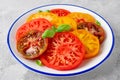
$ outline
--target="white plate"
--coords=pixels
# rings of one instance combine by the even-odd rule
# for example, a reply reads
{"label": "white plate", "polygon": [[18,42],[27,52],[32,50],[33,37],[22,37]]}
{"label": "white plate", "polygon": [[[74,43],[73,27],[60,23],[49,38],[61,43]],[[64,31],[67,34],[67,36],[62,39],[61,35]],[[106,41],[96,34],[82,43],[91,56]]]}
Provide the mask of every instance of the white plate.
{"label": "white plate", "polygon": [[[24,13],[17,18],[13,23],[10,28],[8,33],[7,40],[8,46],[10,50],[12,55],[19,63],[23,65],[30,70],[35,71],[35,72],[47,75],[54,76],[71,76],[75,75],[80,74],[91,71],[92,70],[98,66],[106,60],[110,55],[113,49],[114,45],[114,35],[112,29],[108,23],[105,19],[95,12],[93,11],[80,6],[68,4],[49,4],[51,5],[46,5],[34,8]],[[41,66],[36,65],[34,61],[27,60],[23,58],[19,55],[17,50],[16,47],[15,38],[15,34],[20,25],[22,25],[25,21],[28,16],[33,13],[37,12],[38,10],[42,10],[44,11],[49,10],[54,8],[61,8],[66,9],[72,12],[82,12],[87,13],[95,17],[101,24],[102,27],[103,25],[103,29],[104,29],[106,33],[106,37],[103,44],[101,45],[100,54],[97,56],[91,59],[84,61],[82,65],[78,68],[72,70],[64,71],[60,71],[45,67],[46,66],[39,67]]]}

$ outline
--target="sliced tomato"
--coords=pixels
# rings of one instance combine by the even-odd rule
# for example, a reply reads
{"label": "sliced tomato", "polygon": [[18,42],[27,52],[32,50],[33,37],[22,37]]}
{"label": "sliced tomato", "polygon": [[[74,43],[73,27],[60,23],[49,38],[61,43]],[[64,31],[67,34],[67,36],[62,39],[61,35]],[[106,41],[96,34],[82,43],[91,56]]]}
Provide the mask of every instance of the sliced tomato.
{"label": "sliced tomato", "polygon": [[24,36],[17,41],[17,49],[24,58],[29,59],[34,59],[40,56],[47,48],[48,43],[48,39],[42,39],[41,35],[42,37],[42,32],[34,30],[30,30],[32,31],[27,32]]}
{"label": "sliced tomato", "polygon": [[80,23],[77,27],[77,29],[83,29],[87,30],[91,33],[97,37],[98,37],[98,38],[101,44],[103,42],[105,38],[105,34],[104,29],[100,26],[92,22],[82,22],[84,23]]}
{"label": "sliced tomato", "polygon": [[98,54],[99,54],[100,44],[98,38],[89,32],[83,29],[78,30],[74,31],[73,30],[73,35],[74,33],[77,37],[78,35],[78,37],[83,43],[85,47],[86,52],[85,55],[85,59],[94,57],[95,56]]}
{"label": "sliced tomato", "polygon": [[64,16],[65,17],[60,17],[56,19],[53,21],[53,25],[57,27],[62,24],[67,24],[71,26],[71,30],[76,30],[77,28],[77,24],[72,18]]}
{"label": "sliced tomato", "polygon": [[94,17],[91,15],[86,13],[78,12],[73,12],[69,14],[68,17],[70,17],[74,19],[77,23],[78,24],[82,22],[95,22],[96,21]]}
{"label": "sliced tomato", "polygon": [[66,32],[62,32],[60,33],[56,33],[56,35],[54,37],[49,40],[49,44],[47,49],[45,53],[40,56],[40,59],[45,66],[55,69],[60,70],[69,70],[75,68],[76,68],[80,65],[83,60],[85,52],[84,46],[83,45],[79,39],[74,35],[72,33]]}
{"label": "sliced tomato", "polygon": [[58,16],[52,13],[48,12],[39,12],[35,13],[31,15],[27,18],[27,22],[37,18],[44,18],[51,22],[58,17]]}
{"label": "sliced tomato", "polygon": [[20,25],[20,27],[17,31],[16,36],[16,40],[19,40],[22,36],[26,34],[26,32],[30,31],[31,30],[35,30],[42,31],[42,32],[47,29],[50,28],[51,28],[52,24],[47,20],[42,18],[37,18],[39,19],[35,19],[29,22],[24,23],[21,27]]}
{"label": "sliced tomato", "polygon": [[51,12],[61,17],[61,16],[65,16],[71,13],[71,12],[65,9],[58,8],[56,9],[51,9],[50,12]]}

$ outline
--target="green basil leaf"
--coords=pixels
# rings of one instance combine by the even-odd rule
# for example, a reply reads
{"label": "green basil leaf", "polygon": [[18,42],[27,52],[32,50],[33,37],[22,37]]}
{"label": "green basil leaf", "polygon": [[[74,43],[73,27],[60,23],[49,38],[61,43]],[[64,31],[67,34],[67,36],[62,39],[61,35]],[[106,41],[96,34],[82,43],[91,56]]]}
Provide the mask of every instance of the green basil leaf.
{"label": "green basil leaf", "polygon": [[99,26],[101,26],[101,24],[97,19],[96,24]]}
{"label": "green basil leaf", "polygon": [[57,32],[69,31],[71,29],[70,25],[66,24],[63,24],[57,27],[59,28],[56,29],[56,33]]}
{"label": "green basil leaf", "polygon": [[55,35],[55,31],[53,29],[49,30],[51,29],[47,30],[42,34],[42,38],[51,38]]}
{"label": "green basil leaf", "polygon": [[46,10],[46,12],[50,12],[50,10]]}
{"label": "green basil leaf", "polygon": [[42,10],[37,11],[40,12],[42,12]]}
{"label": "green basil leaf", "polygon": [[42,62],[40,60],[36,60],[36,64],[40,66],[42,66]]}

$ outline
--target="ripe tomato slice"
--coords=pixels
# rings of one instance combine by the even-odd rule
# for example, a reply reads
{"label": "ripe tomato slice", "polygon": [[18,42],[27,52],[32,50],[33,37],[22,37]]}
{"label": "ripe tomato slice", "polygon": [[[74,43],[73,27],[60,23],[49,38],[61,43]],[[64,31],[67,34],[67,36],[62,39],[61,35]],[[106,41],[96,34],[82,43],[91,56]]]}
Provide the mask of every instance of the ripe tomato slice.
{"label": "ripe tomato slice", "polygon": [[77,27],[77,29],[83,29],[87,30],[91,33],[97,37],[98,37],[98,38],[101,44],[103,42],[105,38],[105,34],[104,29],[100,26],[99,26],[96,24],[92,22],[82,22],[84,23],[80,23]]}
{"label": "ripe tomato slice", "polygon": [[85,47],[86,53],[85,54],[85,58],[87,58],[85,59],[90,58],[95,56],[99,53],[100,45],[98,38],[92,34],[87,31],[83,29],[78,30],[74,31],[73,30],[73,35],[74,33],[77,37],[78,35],[78,37],[83,43]]}
{"label": "ripe tomato slice", "polygon": [[62,24],[66,24],[70,25],[72,30],[76,30],[77,28],[77,24],[76,23],[72,18],[64,16],[65,17],[60,17],[58,18],[53,21],[53,25],[57,27]]}
{"label": "ripe tomato slice", "polygon": [[58,8],[56,9],[51,9],[50,12],[51,12],[61,17],[61,16],[65,16],[71,13],[71,12],[65,9],[62,9]]}
{"label": "ripe tomato slice", "polygon": [[40,56],[47,48],[48,43],[48,39],[42,39],[41,35],[42,37],[42,32],[34,30],[30,30],[32,31],[27,32],[24,36],[17,41],[17,49],[19,53],[20,51],[20,53],[24,58],[29,59],[34,59]]}
{"label": "ripe tomato slice", "polygon": [[72,33],[66,32],[62,32],[60,33],[56,33],[56,34],[53,38],[52,37],[49,41],[48,47],[45,53],[40,56],[40,61],[41,59],[42,63],[48,67],[59,70],[69,70],[75,68],[76,68],[80,65],[83,60],[85,52],[84,46],[83,45],[79,39],[80,38],[78,38],[74,35]]}
{"label": "ripe tomato slice", "polygon": [[77,23],[78,24],[82,22],[95,22],[96,21],[94,17],[91,15],[86,13],[78,12],[73,12],[69,14],[68,17],[70,17],[74,19]]}
{"label": "ripe tomato slice", "polygon": [[51,22],[52,22],[52,20],[57,18],[57,15],[54,14],[49,12],[39,12],[35,13],[31,15],[27,18],[27,22],[37,18],[44,18]]}
{"label": "ripe tomato slice", "polygon": [[35,19],[29,22],[24,23],[21,27],[20,25],[20,27],[17,31],[16,36],[16,40],[19,40],[22,36],[26,34],[26,32],[30,31],[31,30],[35,30],[42,31],[42,32],[47,29],[50,28],[51,28],[52,24],[47,20],[42,18],[37,18],[39,19]]}

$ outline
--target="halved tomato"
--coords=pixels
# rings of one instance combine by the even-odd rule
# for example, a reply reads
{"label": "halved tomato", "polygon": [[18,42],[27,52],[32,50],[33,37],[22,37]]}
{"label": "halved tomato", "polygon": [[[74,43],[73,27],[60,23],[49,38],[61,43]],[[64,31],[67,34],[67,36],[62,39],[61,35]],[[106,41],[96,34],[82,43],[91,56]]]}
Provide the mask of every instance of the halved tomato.
{"label": "halved tomato", "polygon": [[75,34],[83,43],[85,47],[86,52],[85,55],[86,60],[87,58],[91,58],[95,56],[99,53],[100,45],[98,38],[89,32],[83,29],[78,30],[74,31],[73,30],[73,34]]}
{"label": "halved tomato", "polygon": [[45,66],[55,69],[60,70],[69,70],[75,68],[76,68],[80,65],[83,60],[85,52],[85,50],[83,44],[81,42],[76,36],[69,32],[63,32],[59,33],[56,33],[56,34],[53,38],[49,39],[49,44],[47,49],[45,53],[40,56],[40,59]]}
{"label": "halved tomato", "polygon": [[19,53],[20,51],[20,53],[24,58],[29,59],[34,59],[40,56],[47,48],[48,43],[48,39],[42,39],[41,35],[42,37],[42,32],[35,30],[31,30],[29,31],[21,38],[17,41],[17,49]]}
{"label": "halved tomato", "polygon": [[37,18],[44,18],[51,22],[54,21],[52,20],[57,18],[57,15],[54,14],[49,12],[38,12],[36,13],[35,13],[31,15],[27,18],[27,22]]}
{"label": "halved tomato", "polygon": [[96,21],[94,17],[91,15],[86,13],[78,12],[73,12],[69,14],[68,17],[70,17],[74,19],[77,23],[78,24],[82,22],[95,22]]}
{"label": "halved tomato", "polygon": [[61,17],[61,16],[65,16],[71,13],[71,12],[65,9],[58,8],[56,9],[51,9],[50,12],[51,12]]}
{"label": "halved tomato", "polygon": [[60,17],[56,19],[54,19],[53,24],[53,25],[57,27],[62,24],[66,24],[70,25],[72,30],[76,30],[77,28],[77,24],[72,18],[64,16],[65,17]]}
{"label": "halved tomato", "polygon": [[35,30],[42,31],[42,32],[47,29],[50,28],[51,28],[52,24],[47,20],[42,18],[37,18],[39,19],[35,19],[29,22],[24,23],[21,27],[20,25],[20,28],[17,30],[16,37],[17,42],[22,36],[26,34],[26,32],[27,32],[31,30]]}
{"label": "halved tomato", "polygon": [[105,34],[104,29],[100,26],[92,22],[82,22],[84,23],[80,23],[77,27],[77,29],[83,29],[87,30],[91,33],[97,37],[98,37],[98,38],[101,44],[103,42],[105,38]]}

